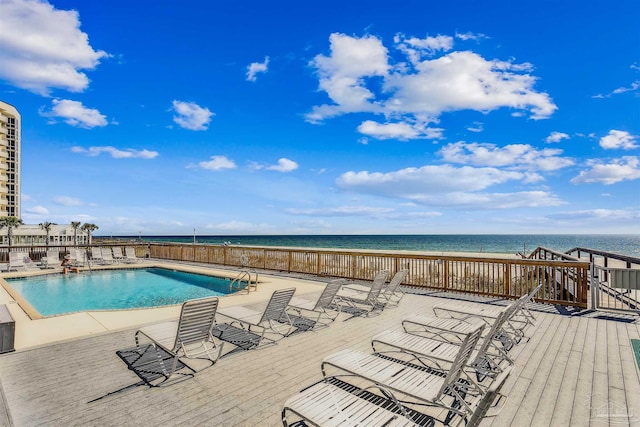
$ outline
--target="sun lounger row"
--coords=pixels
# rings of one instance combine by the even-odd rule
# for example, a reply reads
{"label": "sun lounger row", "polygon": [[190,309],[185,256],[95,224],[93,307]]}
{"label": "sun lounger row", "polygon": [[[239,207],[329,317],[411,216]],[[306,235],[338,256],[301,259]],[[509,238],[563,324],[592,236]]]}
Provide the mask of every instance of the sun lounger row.
{"label": "sun lounger row", "polygon": [[8,257],[7,271],[14,271],[25,270],[31,268],[51,268],[56,265],[56,262],[60,262],[58,260],[59,253],[58,250],[47,250],[46,256],[41,257],[40,261],[36,262],[31,259],[28,252],[17,251],[9,252]]}
{"label": "sun lounger row", "polygon": [[[139,329],[135,335],[136,346],[141,356],[152,346],[156,351],[164,379],[162,383],[166,382],[175,374],[179,357],[193,358],[205,354],[213,365],[220,356],[224,342],[230,343],[241,349],[248,350],[267,344],[277,342],[273,335],[284,337],[300,327],[301,323],[296,323],[289,317],[288,310],[294,311],[294,318],[303,311],[313,313],[310,317],[299,317],[307,322],[302,325],[309,328],[326,324],[325,316],[330,322],[336,317],[327,313],[327,307],[345,280],[339,279],[329,283],[316,303],[312,306],[299,299],[290,304],[296,288],[291,288],[274,291],[263,312],[239,306],[218,310],[218,297],[191,300],[184,303],[178,320],[156,324]],[[172,360],[168,367],[159,350],[169,354]],[[192,351],[198,347],[201,351]],[[214,337],[222,342],[217,343]]]}
{"label": "sun lounger row", "polygon": [[[524,336],[523,329],[513,327],[513,323],[526,318],[527,325],[532,325],[535,319],[526,307],[539,290],[539,286],[502,309],[488,310],[469,306],[467,313],[455,306],[451,309],[462,318],[421,315],[408,316],[402,320],[403,331],[389,330],[374,336],[371,341],[373,354],[346,349],[326,357],[320,365],[324,380],[303,390],[286,401],[282,411],[283,425],[291,425],[290,418],[294,418],[294,423],[303,420],[313,425],[422,425],[425,420],[430,426],[439,415],[445,425],[458,415],[467,425],[476,425],[486,413],[512,368],[513,362],[508,353]],[[440,408],[446,413],[423,414],[424,405]],[[435,314],[447,313],[446,306],[436,306]]]}
{"label": "sun lounger row", "polygon": [[92,250],[92,255],[90,261],[94,264],[105,265],[109,265],[117,263],[135,263],[143,261],[136,256],[134,247],[125,247],[124,255],[121,247],[94,247]]}
{"label": "sun lounger row", "polygon": [[[121,247],[93,247],[91,256],[88,255],[86,249],[82,248],[69,247],[63,260],[66,267],[83,267],[90,263],[104,265],[119,263],[135,263],[143,261],[135,255],[135,251],[133,247],[126,247],[124,255]],[[60,252],[59,249],[50,249],[46,251],[46,256],[42,256],[39,262],[33,261],[27,252],[17,251],[13,251],[9,252],[8,257],[7,271],[16,271],[39,267],[43,269],[55,268],[61,266]]]}
{"label": "sun lounger row", "polygon": [[[336,279],[327,283],[320,296],[314,301],[299,297],[294,297],[295,288],[275,290],[263,310],[242,306],[235,306],[218,310],[217,298],[208,298],[188,301],[183,304],[180,318],[176,321],[166,322],[142,328],[135,333],[135,341],[140,357],[151,348],[155,350],[161,363],[161,371],[165,382],[173,376],[178,365],[178,358],[183,356],[188,358],[193,356],[187,347],[197,345],[206,349],[207,356],[213,364],[220,355],[222,343],[218,344],[216,340],[232,344],[237,348],[245,350],[255,349],[265,345],[272,344],[296,331],[303,331],[326,327],[337,318],[343,307],[358,307],[358,295],[354,295],[352,300],[348,295],[339,295],[346,279]],[[391,296],[381,298],[378,294],[388,274],[384,271],[377,275],[372,288],[376,286],[376,301],[367,299],[371,291],[364,291],[365,296],[362,300],[367,307],[352,315],[369,314],[371,311],[384,308],[385,304],[377,298],[391,299]],[[395,278],[386,288],[390,295],[394,295],[401,280]],[[167,353],[173,361],[167,365],[160,351]],[[404,278],[407,272],[403,271],[395,277]],[[190,330],[182,330],[182,325],[190,325]]]}
{"label": "sun lounger row", "polygon": [[[448,366],[430,367],[428,358],[422,355],[396,349],[392,351],[367,353],[350,349],[346,349],[325,357],[321,364],[323,380],[293,396],[283,404],[282,421],[285,426],[304,420],[308,424],[320,426],[341,425],[368,425],[375,426],[398,425],[417,425],[432,424],[435,419],[447,425],[456,416],[468,423],[473,418],[481,418],[495,397],[511,369],[505,369],[500,376],[479,383],[467,372],[471,369],[468,364],[480,339],[485,325],[479,323],[461,344],[445,351],[449,360]],[[433,348],[444,343],[435,341]],[[435,411],[424,410],[429,407],[435,407]]]}
{"label": "sun lounger row", "polygon": [[340,306],[340,311],[350,313],[352,317],[359,316],[368,316],[380,313],[384,308],[398,305],[405,293],[400,288],[401,283],[405,280],[409,270],[404,269],[397,272],[388,284],[385,285],[389,272],[383,269],[376,274],[370,286],[358,284],[351,284],[345,285],[337,295],[336,304]]}

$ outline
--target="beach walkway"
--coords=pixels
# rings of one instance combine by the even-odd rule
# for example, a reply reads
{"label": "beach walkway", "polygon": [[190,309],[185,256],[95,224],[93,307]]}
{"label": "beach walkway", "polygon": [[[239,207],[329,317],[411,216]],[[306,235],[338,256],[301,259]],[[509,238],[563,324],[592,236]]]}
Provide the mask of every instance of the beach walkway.
{"label": "beach walkway", "polygon": [[[423,295],[406,295],[399,307],[385,310],[380,316],[342,321],[344,314],[329,327],[317,331],[295,334],[282,340],[276,345],[252,351],[227,353],[216,365],[202,370],[193,378],[160,388],[148,388],[124,363],[117,352],[134,347],[134,329],[107,333],[21,351],[0,356],[0,381],[3,403],[0,407],[0,425],[27,426],[43,425],[50,426],[88,425],[95,426],[199,425],[216,426],[281,426],[280,412],[286,399],[303,388],[321,379],[320,363],[323,357],[341,349],[350,348],[370,351],[370,337],[387,329],[399,329],[401,319],[409,314],[431,312],[432,305],[453,301],[439,293]],[[562,314],[547,306],[544,312],[537,312],[537,326],[528,330],[531,340],[513,348],[516,364],[502,391],[509,397],[497,417],[483,419],[482,425],[499,426],[519,425],[574,426],[640,425],[640,378],[630,339],[640,339],[640,321],[638,317],[591,312]]]}

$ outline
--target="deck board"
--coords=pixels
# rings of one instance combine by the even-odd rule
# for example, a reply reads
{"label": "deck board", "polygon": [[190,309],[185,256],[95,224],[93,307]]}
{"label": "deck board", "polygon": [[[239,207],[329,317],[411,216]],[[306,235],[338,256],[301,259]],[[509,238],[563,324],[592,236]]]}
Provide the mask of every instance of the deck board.
{"label": "deck board", "polygon": [[608,367],[607,334],[607,322],[598,322],[596,325],[595,345],[594,358],[592,388],[589,407],[590,411],[590,426],[600,426],[604,423],[599,416],[600,413],[609,401],[609,376],[607,375]]}
{"label": "deck board", "polygon": [[562,380],[557,392],[557,397],[553,410],[552,419],[559,425],[570,425],[571,418],[574,402],[576,385],[581,373],[582,349],[583,351],[587,330],[587,323],[578,319],[571,319],[571,322],[577,324],[569,351],[569,356],[564,367],[564,371],[561,377]]}
{"label": "deck board", "polygon": [[[402,318],[415,313],[430,313],[433,306],[447,301],[436,293],[429,295],[407,295],[398,308],[389,308],[378,316],[343,321],[345,314],[327,328],[296,334],[283,339],[276,345],[226,355],[214,366],[201,370],[192,378],[160,388],[149,388],[116,356],[116,351],[132,347],[134,330],[119,331],[17,352],[0,356],[0,382],[7,411],[4,421],[0,410],[0,422],[19,427],[37,425],[57,426],[78,425],[108,426],[127,425],[168,425],[281,426],[280,413],[283,402],[293,394],[322,378],[320,363],[325,356],[345,348],[371,352],[370,340],[372,336],[387,329],[399,329]],[[483,419],[482,426],[531,425],[602,425],[609,420],[598,415],[612,404],[621,411],[637,417],[625,420],[638,426],[640,378],[629,340],[640,337],[640,321],[624,322],[581,313],[557,314],[552,309],[536,312],[537,324],[527,331],[531,339],[516,346],[511,352],[517,362],[502,390],[508,397],[506,404],[496,417]],[[191,364],[200,370],[201,363]]]}
{"label": "deck board", "polygon": [[[567,373],[567,368],[571,355],[572,345],[575,338],[579,321],[570,318],[564,321],[562,327],[564,332],[558,335],[560,340],[557,344],[557,348],[555,352],[549,351],[549,356],[545,358],[544,369],[539,370],[536,377],[537,381],[532,381],[531,389],[537,386],[539,391],[539,395],[537,405],[535,411],[537,415],[535,421],[535,425],[550,426],[554,413],[550,408],[554,408],[555,404],[561,396],[560,391],[563,382]],[[571,345],[567,345],[567,341],[571,341]],[[533,398],[530,392],[528,398]]]}

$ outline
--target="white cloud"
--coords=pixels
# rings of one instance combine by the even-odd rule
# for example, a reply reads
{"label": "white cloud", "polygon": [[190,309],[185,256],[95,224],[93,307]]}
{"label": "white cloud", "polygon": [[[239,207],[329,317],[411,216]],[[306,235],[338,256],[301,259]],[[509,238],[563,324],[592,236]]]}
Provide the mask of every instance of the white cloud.
{"label": "white cloud", "polygon": [[42,95],[48,95],[52,88],[59,88],[74,92],[81,92],[89,86],[89,79],[81,70],[92,70],[97,66],[102,58],[110,56],[105,52],[93,49],[89,43],[88,35],[80,30],[79,12],[59,10],[47,2],[38,0],[2,0],[0,4],[0,14],[2,21],[0,28],[0,78],[6,79],[14,85]]}
{"label": "white cloud", "polygon": [[394,37],[394,41],[397,49],[404,53],[412,64],[418,64],[421,59],[425,57],[430,57],[434,55],[439,51],[448,51],[452,49],[453,45],[453,37],[440,35],[433,37],[428,37],[421,39],[414,37],[410,37],[408,38],[401,34],[399,34]]}
{"label": "white cloud", "polygon": [[529,110],[533,119],[547,118],[555,111],[556,107],[547,94],[536,92],[533,87],[537,79],[531,75],[519,72],[525,66],[507,61],[488,61],[479,55],[470,51],[454,52],[438,58],[424,61],[417,65],[415,71],[409,74],[395,73],[385,80],[384,90],[394,95],[384,104],[390,113],[421,115],[434,118],[445,112],[464,110],[468,109],[485,112],[506,106],[521,111]]}
{"label": "white cloud", "polygon": [[377,208],[366,206],[340,206],[333,208],[303,209],[286,209],[285,211],[293,215],[318,216],[328,217],[341,216],[378,216],[382,214],[387,214],[395,211],[395,209],[389,208]]}
{"label": "white cloud", "polygon": [[208,125],[211,121],[211,117],[215,115],[215,113],[211,112],[208,108],[199,106],[196,103],[173,100],[173,109],[178,115],[173,117],[174,122],[184,129],[193,130],[207,130]]}
{"label": "white cloud", "polygon": [[569,139],[570,137],[568,134],[560,132],[554,131],[545,139],[546,144],[547,143],[556,143],[560,142],[564,139]]}
{"label": "white cloud", "polygon": [[477,41],[483,39],[488,38],[490,38],[485,35],[481,33],[475,33],[468,32],[464,33],[456,33],[455,36],[457,38],[464,41],[471,40]]}
{"label": "white cloud", "polygon": [[203,161],[198,164],[201,168],[211,170],[215,170],[232,169],[236,168],[236,164],[225,156],[211,156],[211,160],[207,161]]}
{"label": "white cloud", "polygon": [[355,172],[351,171],[343,174],[338,178],[337,183],[342,188],[381,195],[400,196],[411,200],[416,195],[427,193],[432,194],[440,194],[450,192],[473,191],[483,190],[490,186],[514,180],[521,180],[525,178],[524,173],[512,171],[504,171],[494,168],[455,167],[450,165],[431,165],[418,168],[413,167],[387,173],[375,172],[371,173],[366,171]]}
{"label": "white cloud", "polygon": [[133,158],[152,159],[158,156],[158,152],[145,149],[142,150],[130,149],[121,150],[111,146],[97,146],[86,148],[78,146],[71,147],[71,152],[85,154],[89,156],[94,157],[104,153],[110,154],[112,158]]}
{"label": "white cloud", "polygon": [[463,207],[472,209],[479,208],[485,209],[498,208],[554,206],[564,203],[555,196],[545,191],[527,191],[512,193],[489,193],[484,191],[490,187],[512,181],[528,182],[531,174],[514,171],[505,171],[494,168],[455,167],[450,165],[431,166],[416,168],[408,168],[386,173],[361,171],[343,173],[335,183],[344,190],[377,196],[401,199],[428,206],[459,208]]}
{"label": "white cloud", "polygon": [[611,163],[605,164],[597,160],[592,160],[587,162],[589,169],[583,171],[577,176],[573,178],[570,182],[575,184],[590,183],[601,183],[606,185],[610,185],[627,180],[633,180],[640,179],[640,160],[635,156],[628,156],[612,160]]}
{"label": "white cloud", "polygon": [[575,162],[571,159],[559,156],[564,152],[559,149],[547,149],[539,150],[527,144],[513,144],[502,147],[487,143],[469,143],[461,142],[451,143],[443,147],[439,152],[445,161],[479,166],[502,167],[508,167],[532,170],[552,171],[573,165]]}
{"label": "white cloud", "polygon": [[52,118],[62,118],[64,122],[72,126],[90,129],[96,127],[103,127],[108,124],[106,116],[100,113],[97,109],[87,108],[81,102],[63,99],[54,99],[52,102],[52,107],[50,111],[41,110],[40,115]]}
{"label": "white cloud", "polygon": [[85,204],[80,199],[68,196],[57,196],[53,198],[53,202],[56,204],[64,206],[81,206]]}
{"label": "white cloud", "polygon": [[442,133],[443,129],[437,128],[428,128],[423,125],[411,124],[406,122],[388,123],[383,124],[370,120],[366,120],[359,125],[357,129],[360,133],[367,135],[380,140],[389,139],[407,140],[419,138],[437,139],[442,138]]}
{"label": "white cloud", "polygon": [[[611,92],[607,94],[598,94],[591,97],[594,98],[600,98],[598,99],[610,98],[614,95],[616,95],[628,92],[632,92],[636,91],[640,89],[640,80],[635,80],[627,87],[623,86],[615,89]],[[640,70],[637,64],[633,63],[629,68],[636,70]]]}
{"label": "white cloud", "polygon": [[330,37],[331,56],[317,55],[311,63],[317,70],[319,78],[319,88],[325,91],[335,104],[317,106],[306,116],[307,120],[313,123],[321,122],[323,119],[349,112],[376,111],[380,109],[369,101],[376,97],[370,90],[365,87],[364,77],[385,76],[390,68],[387,55],[388,51],[376,37],[368,36],[357,38],[334,32]]}
{"label": "white cloud", "polygon": [[640,212],[638,211],[619,209],[593,209],[587,210],[570,211],[547,215],[549,219],[560,220],[579,221],[583,222],[588,221],[593,221],[601,225],[602,221],[613,222],[620,222],[624,223],[637,224],[637,221],[640,220]]}
{"label": "white cloud", "polygon": [[[507,107],[515,110],[514,115],[522,115],[527,111],[532,119],[547,119],[557,108],[548,95],[533,88],[538,78],[531,75],[532,66],[528,63],[516,63],[512,61],[487,60],[472,51],[454,51],[432,59],[422,60],[423,54],[432,54],[452,48],[452,38],[443,37],[420,39],[396,36],[397,47],[410,62],[398,62],[393,68],[390,64],[389,51],[376,36],[367,36],[360,38],[335,33],[330,36],[330,56],[318,55],[311,63],[317,70],[319,78],[319,89],[327,93],[333,103],[316,106],[305,116],[308,122],[317,123],[331,117],[355,112],[381,114],[394,119],[393,123],[406,122],[411,125],[419,124],[423,126],[437,121],[439,116],[447,111],[474,110],[486,113],[495,109]],[[411,134],[401,132],[404,137]]]}
{"label": "white cloud", "polygon": [[637,81],[632,82],[629,87],[621,87],[613,90],[612,94],[619,94],[631,91],[635,91],[639,89],[640,89],[640,80],[635,80]]}
{"label": "white cloud", "polygon": [[472,123],[472,125],[467,126],[466,129],[471,132],[478,133],[482,132],[484,131],[483,124],[484,123],[476,121]]}
{"label": "white cloud", "polygon": [[[299,208],[291,208],[285,209],[285,212],[297,216],[320,217],[365,217],[380,220],[387,220],[409,222],[413,224],[417,221],[443,216],[441,212],[431,211],[408,211],[404,209],[399,211],[394,208],[375,207],[367,206],[358,206],[349,205],[333,207],[301,209]],[[411,208],[417,205],[411,204]]]}
{"label": "white cloud", "polygon": [[285,173],[286,172],[290,172],[297,169],[300,166],[294,161],[290,160],[286,158],[280,158],[276,165],[267,166],[266,169]]}
{"label": "white cloud", "polygon": [[256,62],[250,64],[247,68],[247,76],[246,80],[255,82],[257,79],[256,75],[259,73],[264,73],[268,71],[269,58],[268,55],[262,63]]}
{"label": "white cloud", "polygon": [[38,215],[47,215],[49,214],[49,210],[45,207],[40,205],[25,209],[27,213]]}
{"label": "white cloud", "polygon": [[254,224],[247,222],[233,220],[225,223],[213,224],[207,224],[205,227],[206,229],[215,230],[226,233],[230,232],[239,233],[237,234],[246,233],[256,233],[263,232],[270,227],[267,226]]}
{"label": "white cloud", "polygon": [[629,132],[617,130],[610,130],[609,134],[601,138],[599,143],[602,148],[607,149],[624,149],[626,150],[638,148],[638,146],[635,142],[637,138],[636,136],[630,134]]}

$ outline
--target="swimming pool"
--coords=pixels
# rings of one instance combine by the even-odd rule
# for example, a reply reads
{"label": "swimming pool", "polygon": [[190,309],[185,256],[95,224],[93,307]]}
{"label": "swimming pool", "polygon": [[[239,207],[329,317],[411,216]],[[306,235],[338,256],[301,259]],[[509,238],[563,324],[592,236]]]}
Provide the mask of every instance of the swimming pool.
{"label": "swimming pool", "polygon": [[25,299],[43,316],[49,316],[89,310],[110,310],[140,308],[180,304],[190,299],[212,296],[221,296],[229,293],[230,279],[153,267],[155,268],[98,271],[64,275],[60,274],[18,279],[6,279],[7,283]]}

